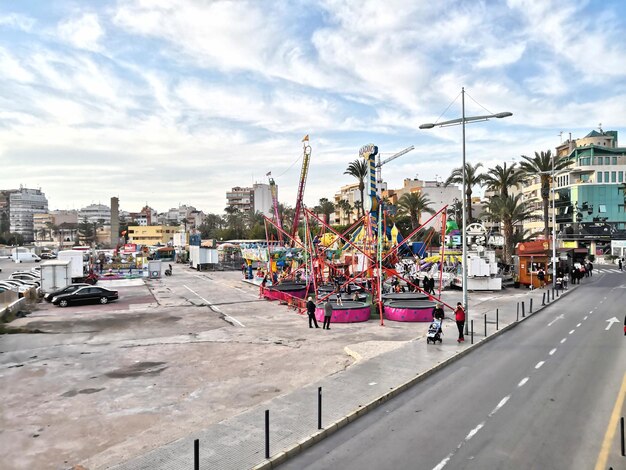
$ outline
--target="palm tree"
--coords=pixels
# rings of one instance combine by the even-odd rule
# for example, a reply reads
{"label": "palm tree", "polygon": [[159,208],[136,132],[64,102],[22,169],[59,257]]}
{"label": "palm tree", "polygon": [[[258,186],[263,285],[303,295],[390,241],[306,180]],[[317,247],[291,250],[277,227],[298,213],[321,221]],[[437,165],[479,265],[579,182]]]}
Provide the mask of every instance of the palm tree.
{"label": "palm tree", "polygon": [[338,201],[337,206],[347,219],[348,220],[347,224],[350,225],[351,221],[351,216],[353,208],[349,201],[345,199],[340,199],[342,200]]}
{"label": "palm tree", "polygon": [[364,198],[365,180],[368,175],[368,165],[364,159],[356,159],[355,161],[351,162],[344,173],[352,176],[356,178],[359,182],[359,190],[361,198],[361,216],[365,215],[364,214],[363,204]]}
{"label": "palm tree", "polygon": [[328,226],[329,223],[330,215],[335,212],[335,204],[330,201],[326,198],[321,198],[319,201],[319,211],[324,217],[325,222]]}
{"label": "palm tree", "polygon": [[[482,163],[478,163],[472,167],[472,163],[467,162],[465,164],[466,186],[466,193],[465,195],[468,218],[467,223],[472,223],[473,218],[472,215],[472,206],[471,201],[473,189],[474,186],[482,186],[485,178],[485,174],[478,174],[478,168],[482,167]],[[463,169],[461,167],[453,170],[451,174],[445,182],[443,186],[448,186],[451,184],[462,184],[463,180]]]}
{"label": "palm tree", "polygon": [[493,191],[503,197],[507,197],[509,187],[514,187],[520,184],[523,180],[522,172],[517,168],[515,163],[508,167],[505,162],[503,166],[497,165],[495,167],[488,170],[484,178],[484,183],[490,191]]}
{"label": "palm tree", "polygon": [[416,192],[414,193],[406,193],[398,200],[398,206],[400,215],[404,215],[410,218],[412,230],[415,230],[419,225],[419,223],[422,212],[425,212],[433,214],[435,212],[428,206],[432,203],[429,199],[420,193]]}
{"label": "palm tree", "polygon": [[448,219],[452,219],[456,222],[459,227],[462,222],[460,215],[462,214],[462,203],[463,202],[454,197],[454,203],[450,206],[448,206],[447,211]]}
{"label": "palm tree", "polygon": [[495,196],[490,199],[486,207],[489,216],[495,221],[501,222],[503,230],[504,244],[504,251],[503,256],[505,264],[511,264],[514,247],[514,227],[530,217],[532,211],[530,210],[528,201],[523,201],[521,193],[514,196]]}
{"label": "palm tree", "polygon": [[535,157],[533,158],[522,155],[521,158],[525,160],[520,163],[520,168],[526,181],[540,175],[541,193],[543,208],[544,230],[543,234],[546,241],[549,237],[549,226],[548,217],[551,174],[554,169],[555,172],[565,168],[572,163],[565,158],[555,156],[553,163],[551,151],[549,150],[546,152],[541,151],[540,153],[535,152]]}

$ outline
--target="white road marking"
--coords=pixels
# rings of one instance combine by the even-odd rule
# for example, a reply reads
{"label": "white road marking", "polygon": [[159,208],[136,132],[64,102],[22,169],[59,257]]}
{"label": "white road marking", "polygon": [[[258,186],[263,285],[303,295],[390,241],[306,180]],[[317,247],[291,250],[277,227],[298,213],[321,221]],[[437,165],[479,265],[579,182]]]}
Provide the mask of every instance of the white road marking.
{"label": "white road marking", "polygon": [[582,319],[585,320],[589,317],[587,316],[586,316]]}
{"label": "white road marking", "polygon": [[238,324],[242,327],[246,326],[243,324],[238,320],[231,316],[226,314],[216,306],[214,306],[211,302],[204,298],[187,286],[183,284],[183,286],[202,300],[206,303],[213,309],[221,313],[227,318]]}
{"label": "white road marking", "polygon": [[540,362],[536,364],[535,369],[538,369],[544,365],[545,361],[540,361]]}
{"label": "white road marking", "polygon": [[593,312],[593,310],[589,311],[589,314],[592,314]]}
{"label": "white road marking", "polygon": [[549,355],[553,355],[557,350],[557,348],[553,348],[549,353]]}
{"label": "white road marking", "polygon": [[576,330],[571,330],[569,333],[570,335],[574,333],[575,331]]}
{"label": "white road marking", "polygon": [[578,327],[582,326],[581,325],[581,323],[579,323],[575,326]]}
{"label": "white road marking", "polygon": [[567,338],[563,338],[560,342],[562,344],[566,342]]}
{"label": "white road marking", "polygon": [[485,422],[482,422],[468,433],[469,434],[465,437],[465,441],[468,441],[477,434],[480,429],[485,425]]}
{"label": "white road marking", "polygon": [[609,323],[605,329],[605,330],[609,330],[614,323],[618,323],[621,321],[614,317],[605,321],[609,322]]}
{"label": "white road marking", "polygon": [[489,417],[493,416],[496,412],[506,404],[510,398],[510,394],[509,396],[504,397],[492,411],[489,415]]}
{"label": "white road marking", "polygon": [[448,454],[438,465],[433,468],[433,470],[442,470],[448,462],[453,455],[452,453]]}
{"label": "white road marking", "polygon": [[521,380],[518,384],[518,387],[522,387],[523,386],[529,381],[529,377],[525,377],[525,378]]}
{"label": "white road marking", "polygon": [[565,318],[564,317],[564,315],[562,314],[560,315],[559,315],[553,320],[549,323],[548,322],[548,326],[550,326],[556,322],[557,320]]}
{"label": "white road marking", "polygon": [[370,382],[368,385],[372,386],[378,384],[375,382]]}

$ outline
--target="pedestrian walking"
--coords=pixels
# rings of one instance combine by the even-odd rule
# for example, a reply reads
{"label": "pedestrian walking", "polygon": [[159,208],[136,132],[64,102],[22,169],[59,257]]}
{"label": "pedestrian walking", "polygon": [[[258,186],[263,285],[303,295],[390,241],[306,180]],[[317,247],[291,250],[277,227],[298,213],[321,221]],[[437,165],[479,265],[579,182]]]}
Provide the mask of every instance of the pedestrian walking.
{"label": "pedestrian walking", "polygon": [[333,310],[332,305],[330,301],[326,301],[326,303],[324,307],[324,316],[323,329],[330,329],[330,324]]}
{"label": "pedestrian walking", "polygon": [[545,273],[541,267],[538,272],[537,277],[539,281],[540,285],[540,288],[543,288],[545,285]]}
{"label": "pedestrian walking", "polygon": [[464,309],[461,302],[458,302],[455,311],[455,318],[459,334],[457,342],[464,342],[464,332],[465,318],[466,318]]}
{"label": "pedestrian walking", "polygon": [[624,334],[626,337],[626,317],[625,315],[624,324]]}
{"label": "pedestrian walking", "polygon": [[589,277],[592,277],[593,273],[593,265],[590,261],[589,263],[588,261],[587,270],[589,274]]}
{"label": "pedestrian walking", "polygon": [[309,328],[313,328],[313,323],[315,326],[315,328],[319,328],[315,315],[316,307],[315,303],[313,302],[313,298],[309,295],[308,300],[306,306],[308,316],[309,324]]}
{"label": "pedestrian walking", "polygon": [[259,298],[263,298],[264,291],[268,280],[268,276],[266,275],[265,275],[262,280],[260,286],[259,294]]}
{"label": "pedestrian walking", "polygon": [[620,271],[623,271],[623,264],[621,259],[619,259],[618,262],[618,266]]}
{"label": "pedestrian walking", "polygon": [[433,296],[435,293],[435,281],[434,277],[431,277],[429,281],[429,288],[428,293],[432,294]]}
{"label": "pedestrian walking", "polygon": [[441,303],[437,303],[433,311],[433,319],[436,320],[443,321],[445,314]]}
{"label": "pedestrian walking", "polygon": [[424,292],[428,294],[430,292],[428,291],[430,284],[430,280],[428,276],[429,275],[425,275],[422,281],[422,288]]}
{"label": "pedestrian walking", "polygon": [[337,305],[343,306],[342,298],[342,294],[340,289],[339,288],[336,292],[337,300]]}

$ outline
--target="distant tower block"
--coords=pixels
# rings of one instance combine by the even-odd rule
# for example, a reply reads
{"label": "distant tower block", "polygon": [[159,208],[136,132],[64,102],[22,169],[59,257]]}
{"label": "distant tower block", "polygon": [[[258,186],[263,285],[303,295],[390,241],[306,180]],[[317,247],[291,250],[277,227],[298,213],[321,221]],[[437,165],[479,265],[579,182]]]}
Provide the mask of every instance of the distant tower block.
{"label": "distant tower block", "polygon": [[119,242],[120,235],[119,212],[119,199],[116,197],[112,197],[111,200],[111,248],[116,248]]}

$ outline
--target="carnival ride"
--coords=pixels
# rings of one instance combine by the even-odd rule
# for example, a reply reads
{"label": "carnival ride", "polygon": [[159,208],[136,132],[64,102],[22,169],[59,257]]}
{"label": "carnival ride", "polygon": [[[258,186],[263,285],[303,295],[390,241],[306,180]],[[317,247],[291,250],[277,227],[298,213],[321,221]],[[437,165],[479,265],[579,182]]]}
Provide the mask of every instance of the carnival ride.
{"label": "carnival ride", "polygon": [[[377,311],[382,326],[385,318],[398,321],[431,321],[435,301],[452,308],[440,299],[444,284],[444,266],[456,261],[447,256],[443,245],[438,259],[432,258],[424,262],[424,247],[429,245],[435,233],[439,230],[443,241],[446,230],[446,206],[440,209],[405,237],[400,234],[395,224],[388,224],[387,212],[379,197],[377,181],[380,177],[380,166],[410,151],[411,147],[381,162],[376,162],[378,147],[370,143],[360,149],[360,156],[366,160],[369,170],[366,185],[366,196],[363,204],[365,215],[340,233],[302,203],[311,154],[308,136],[303,139],[303,160],[292,227],[288,233],[279,222],[277,209],[273,220],[265,216],[266,246],[259,248],[257,259],[266,262],[267,272],[272,273],[273,283],[262,291],[265,298],[285,301],[303,309],[305,299],[310,296],[318,301],[317,318],[323,317],[323,302],[330,301],[333,309],[332,322],[353,322],[366,321]],[[419,275],[424,273],[438,280],[437,292],[433,293],[430,286],[419,287]],[[417,234],[423,237],[422,250],[415,255],[408,244]],[[298,235],[301,213],[303,218],[302,239]],[[389,292],[400,285],[410,292]],[[273,237],[278,232],[278,241]]]}

